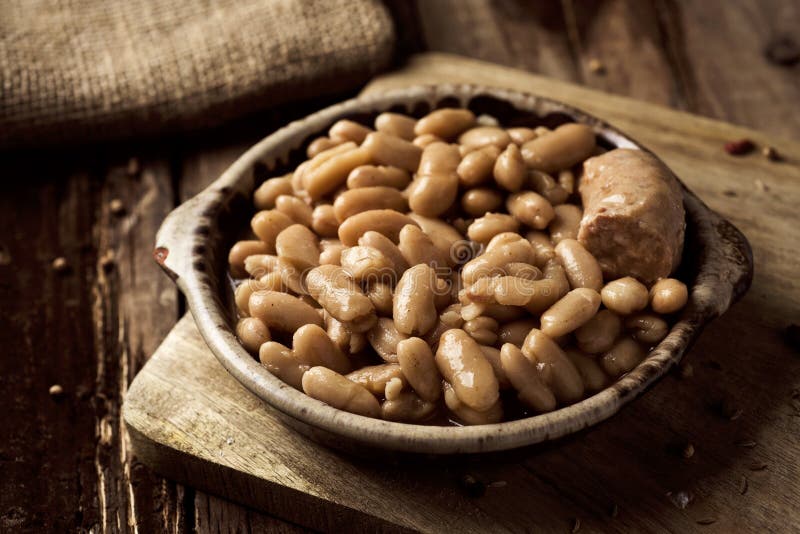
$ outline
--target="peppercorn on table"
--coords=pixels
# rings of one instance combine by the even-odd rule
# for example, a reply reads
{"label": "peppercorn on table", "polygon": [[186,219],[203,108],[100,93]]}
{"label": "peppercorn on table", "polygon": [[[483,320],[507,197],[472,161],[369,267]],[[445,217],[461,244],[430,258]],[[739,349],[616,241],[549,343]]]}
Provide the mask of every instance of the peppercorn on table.
{"label": "peppercorn on table", "polygon": [[[181,320],[133,382],[123,414],[137,455],[159,472],[190,485],[262,509],[297,524],[314,529],[454,531],[522,530],[573,531],[674,531],[789,530],[798,520],[800,466],[794,440],[800,428],[800,361],[775,333],[800,304],[800,290],[793,280],[795,254],[800,240],[790,229],[800,194],[800,146],[727,124],[562,83],[499,66],[441,54],[428,54],[414,58],[404,70],[374,80],[367,92],[426,82],[472,82],[502,86],[557,98],[596,114],[634,136],[664,159],[685,183],[747,235],[755,251],[756,275],[750,294],[706,330],[679,370],[612,419],[571,438],[543,446],[491,456],[491,460],[468,457],[426,459],[359,459],[323,448],[282,425],[274,413],[225,372],[202,341],[189,315]],[[723,151],[725,141],[742,138],[777,149],[784,159],[777,162],[756,154],[737,158]]]}

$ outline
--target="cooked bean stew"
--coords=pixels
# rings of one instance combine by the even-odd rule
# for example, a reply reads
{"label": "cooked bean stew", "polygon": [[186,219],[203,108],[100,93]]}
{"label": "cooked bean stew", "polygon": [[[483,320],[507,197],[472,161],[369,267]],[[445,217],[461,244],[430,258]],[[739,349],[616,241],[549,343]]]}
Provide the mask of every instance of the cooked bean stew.
{"label": "cooked bean stew", "polygon": [[[643,255],[659,254],[658,245],[625,233],[625,211],[602,207],[590,222],[580,199],[585,181],[603,179],[608,190],[598,202],[637,202],[636,194],[626,187],[623,174],[647,173],[668,182],[672,174],[654,166],[651,156],[636,150],[603,151],[589,126],[570,122],[556,128],[503,128],[490,116],[477,117],[467,109],[444,108],[417,119],[397,113],[381,113],[371,127],[348,120],[338,121],[327,134],[308,144],[307,159],[290,174],[266,179],[254,193],[253,237],[234,244],[228,256],[239,316],[236,332],[243,346],[280,380],[336,408],[371,417],[410,423],[471,425],[493,423],[547,412],[579,401],[604,388],[638,365],[667,334],[670,322],[689,300],[685,284],[669,276],[679,258],[666,258],[661,276],[619,276],[621,267],[613,248],[640,247]],[[611,166],[626,171],[610,176],[589,176],[583,162],[594,160],[598,175],[606,168],[598,160],[625,151]],[[683,240],[682,211],[673,238]],[[673,184],[665,184],[664,195],[674,192]]]}

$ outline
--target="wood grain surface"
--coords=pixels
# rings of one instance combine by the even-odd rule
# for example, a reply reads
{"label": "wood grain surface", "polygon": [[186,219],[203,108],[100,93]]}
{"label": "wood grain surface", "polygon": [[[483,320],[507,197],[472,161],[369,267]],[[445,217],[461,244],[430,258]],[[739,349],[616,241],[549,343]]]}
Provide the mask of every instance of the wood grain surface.
{"label": "wood grain surface", "polygon": [[[423,39],[429,50],[455,53],[547,75],[551,77],[757,128],[770,133],[796,138],[800,129],[800,115],[795,112],[795,102],[800,101],[800,68],[797,63],[787,68],[765,60],[765,52],[777,39],[788,38],[800,43],[800,3],[780,0],[753,1],[629,0],[572,0],[525,2],[514,0],[434,0],[418,3]],[[602,67],[598,72],[592,69],[593,59]]]}
{"label": "wood grain surface", "polygon": [[[310,102],[258,115],[222,129],[187,137],[42,153],[0,154],[3,176],[0,182],[0,336],[4,349],[0,358],[0,406],[8,418],[0,430],[0,531],[256,531],[291,528],[273,518],[157,477],[131,454],[118,411],[129,381],[182,314],[182,303],[175,289],[150,260],[155,229],[169,210],[209,182],[249,144],[294,117],[326,103]],[[800,138],[800,116],[796,112],[800,86],[800,66],[780,66],[765,60],[764,50],[781,36],[799,42],[796,0],[741,0],[698,2],[670,0],[617,1],[432,0],[423,2],[389,2],[399,26],[398,62],[411,51],[440,50],[493,61],[588,86],[734,122],[790,138]],[[769,342],[757,351],[758,338],[747,341],[744,313],[731,333],[737,341],[744,338],[757,378],[768,381],[771,362],[785,359],[774,352],[786,323],[797,320],[797,306],[753,290],[750,295],[766,313],[762,336]],[[760,197],[784,198],[785,186],[773,184],[769,192],[738,181],[735,161],[714,177],[722,193],[739,195],[734,219],[771,231],[757,210]],[[778,236],[756,257],[757,271],[767,284],[788,284],[771,270],[775,257],[792,253]],[[720,380],[733,389],[747,382],[748,365],[720,373]],[[61,274],[50,268],[53,258],[64,256],[70,268]],[[728,198],[697,191],[716,209]],[[112,216],[108,202],[121,198],[126,212]],[[606,66],[602,74],[590,70],[592,58]],[[62,386],[63,395],[52,396],[47,392],[54,383]],[[797,220],[792,208],[783,208],[782,219]],[[117,258],[111,263],[102,260],[110,250]]]}
{"label": "wood grain surface", "polygon": [[[551,445],[495,455],[488,461],[475,457],[415,461],[403,458],[388,462],[350,458],[318,446],[283,426],[274,414],[223,370],[200,338],[189,315],[181,320],[134,382],[124,410],[139,456],[160,472],[196,487],[245,503],[311,529],[329,531],[417,530],[426,532],[567,531],[578,518],[584,531],[627,532],[686,531],[789,531],[800,518],[795,511],[800,495],[795,435],[800,429],[800,362],[783,341],[772,336],[800,304],[800,287],[794,282],[795,254],[800,236],[790,230],[789,214],[800,201],[800,145],[734,126],[484,63],[444,54],[414,56],[405,69],[379,78],[366,88],[366,93],[418,83],[473,82],[523,89],[578,105],[616,124],[659,154],[692,189],[737,223],[751,241],[758,266],[750,294],[707,329],[687,358],[692,377],[668,376],[649,393],[601,426]],[[721,148],[727,138],[745,137],[779,149],[786,161],[774,163],[759,154],[731,157]],[[744,202],[758,218],[741,213]]]}

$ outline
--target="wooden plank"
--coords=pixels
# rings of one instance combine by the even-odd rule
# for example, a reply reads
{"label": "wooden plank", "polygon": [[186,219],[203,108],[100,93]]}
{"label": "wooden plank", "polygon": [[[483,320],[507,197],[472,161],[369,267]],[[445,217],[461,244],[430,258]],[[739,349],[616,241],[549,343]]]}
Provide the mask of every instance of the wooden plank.
{"label": "wooden plank", "polygon": [[[91,316],[92,305],[91,286],[96,259],[91,243],[94,220],[92,205],[92,181],[86,172],[54,167],[42,161],[23,161],[6,161],[6,171],[15,179],[2,182],[0,218],[3,259],[0,269],[2,313],[0,317],[0,336],[6,357],[0,358],[0,388],[3,392],[4,424],[0,426],[0,469],[3,481],[0,497],[0,525],[7,529],[65,531],[77,524],[89,526],[98,523],[99,515],[93,501],[98,484],[93,463],[96,423],[92,403],[94,359]],[[57,273],[50,265],[59,255],[65,257],[70,270]],[[48,388],[59,383],[64,392],[61,398],[49,395]],[[48,182],[43,178],[56,175],[59,181]]]}
{"label": "wooden plank", "polygon": [[577,2],[573,0],[562,0],[566,29],[579,66],[581,82],[586,86],[654,103],[685,109],[686,104],[682,89],[676,82],[676,74],[670,61],[666,40],[661,28],[660,13],[655,2],[638,0],[613,0],[606,2]]}
{"label": "wooden plank", "polygon": [[[691,378],[666,377],[652,391],[604,424],[575,437],[537,449],[501,455],[489,463],[465,458],[391,464],[353,459],[320,447],[278,424],[273,414],[222,370],[204,346],[189,319],[184,319],[137,378],[129,396],[125,414],[143,458],[170,475],[310,528],[330,530],[341,528],[377,530],[401,527],[426,531],[568,530],[579,517],[582,531],[628,532],[785,530],[798,519],[800,465],[794,460],[799,424],[796,397],[800,387],[800,363],[779,335],[800,304],[800,287],[794,278],[800,237],[791,227],[800,194],[800,145],[750,130],[472,60],[434,54],[414,58],[403,71],[379,79],[366,90],[375,91],[416,83],[472,81],[527,90],[573,103],[620,126],[662,156],[691,187],[714,208],[734,220],[750,239],[756,258],[756,277],[746,298],[708,328],[687,358],[694,370]],[[787,160],[773,163],[756,153],[736,159],[722,151],[723,141],[742,136],[777,147]],[[475,488],[485,490],[481,498],[468,497]],[[682,452],[689,443],[695,452],[687,459]],[[465,487],[466,474],[479,482]]]}
{"label": "wooden plank", "polygon": [[557,0],[530,2],[515,0],[437,0],[416,2],[427,50],[459,54],[504,65],[543,73],[562,80],[581,81],[581,74],[576,66],[568,36],[561,3]]}
{"label": "wooden plank", "polygon": [[717,2],[699,2],[688,0],[659,0],[664,26],[688,101],[688,107],[691,111],[750,126],[777,135],[796,138],[800,137],[800,116],[797,112],[797,103],[800,99],[800,71],[797,67],[775,65],[766,60],[765,50],[774,39],[785,37],[800,45],[800,4],[793,0],[731,0],[721,5]]}
{"label": "wooden plank", "polygon": [[128,385],[171,328],[178,314],[178,296],[173,283],[166,279],[152,260],[152,249],[159,223],[174,206],[172,179],[167,158],[161,158],[142,161],[112,161],[98,193],[93,247],[99,252],[92,291],[94,336],[96,349],[94,406],[97,413],[97,441],[95,451],[95,467],[98,479],[97,493],[101,519],[99,529],[106,531],[128,528],[149,531],[177,529],[184,521],[183,491],[172,482],[164,481],[140,464],[131,453],[127,435],[119,413]]}
{"label": "wooden plank", "polygon": [[[675,70],[670,60],[669,45],[662,30],[661,11],[655,1],[616,0],[605,2],[576,2],[572,0],[549,0],[540,2],[471,0],[464,2],[438,0],[434,2],[419,2],[418,6],[427,46],[430,51],[449,52],[523,69],[566,81],[575,81],[591,87],[656,103],[684,107],[685,101],[680,85],[675,82]],[[599,62],[600,70],[591,69],[592,62]]]}
{"label": "wooden plank", "polygon": [[[723,3],[682,0],[614,0],[604,1],[548,0],[533,2],[521,0],[437,0],[417,2],[423,38],[429,51],[453,53],[527,70],[565,81],[578,82],[590,87],[737,123],[787,137],[800,136],[800,119],[794,109],[800,98],[800,72],[796,67],[775,65],[767,60],[764,52],[771,42],[782,37],[800,41],[796,20],[800,20],[800,8],[795,0],[771,0],[764,2],[737,0]],[[589,67],[596,60],[604,67],[598,72]]]}
{"label": "wooden plank", "polygon": [[267,532],[275,534],[298,534],[309,531],[303,528],[262,513],[199,491],[195,500],[196,508],[195,528],[198,533],[209,533],[230,534]]}
{"label": "wooden plank", "polygon": [[[170,177],[162,161],[145,162],[138,177],[126,176],[127,158],[118,156],[98,159],[90,170],[65,153],[46,158],[21,158],[7,163],[6,171],[15,178],[3,183],[1,225],[7,229],[2,238],[2,324],[0,336],[11,357],[0,359],[0,382],[3,391],[6,421],[0,433],[0,469],[3,473],[0,528],[41,531],[118,530],[129,527],[152,531],[175,530],[182,522],[180,496],[174,482],[164,482],[132,457],[118,412],[128,384],[173,325],[177,316],[177,290],[152,264],[151,249],[157,224],[173,207]],[[110,200],[118,197],[127,208],[120,216],[111,214]],[[50,263],[61,255],[69,267],[63,272],[54,271]],[[51,396],[47,390],[58,383],[64,394]],[[102,259],[108,251],[114,254],[114,263],[106,266]]]}

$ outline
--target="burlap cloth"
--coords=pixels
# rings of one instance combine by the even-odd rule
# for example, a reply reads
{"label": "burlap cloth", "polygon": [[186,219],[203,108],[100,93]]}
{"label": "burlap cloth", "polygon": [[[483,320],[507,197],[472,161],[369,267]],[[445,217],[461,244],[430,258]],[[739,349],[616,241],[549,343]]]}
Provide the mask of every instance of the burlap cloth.
{"label": "burlap cloth", "polygon": [[0,0],[0,148],[70,143],[162,133],[208,127],[239,116],[291,100],[341,91],[358,85],[390,62],[395,36],[389,12],[379,0]]}

